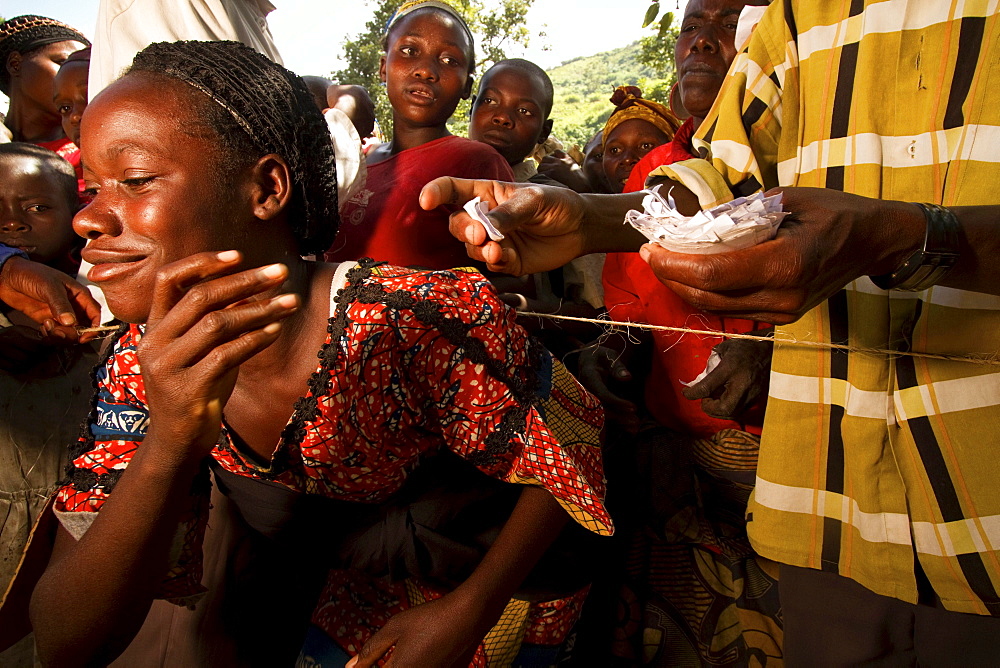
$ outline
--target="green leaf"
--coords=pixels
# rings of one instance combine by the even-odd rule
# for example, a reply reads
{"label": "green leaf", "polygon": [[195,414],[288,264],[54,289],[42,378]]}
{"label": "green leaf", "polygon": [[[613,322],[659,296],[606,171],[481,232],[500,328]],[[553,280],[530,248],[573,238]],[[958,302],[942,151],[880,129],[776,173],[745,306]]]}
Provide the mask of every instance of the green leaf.
{"label": "green leaf", "polygon": [[644,28],[645,28],[652,24],[656,18],[659,12],[658,0],[653,0],[653,3],[649,7],[646,12],[642,26]]}
{"label": "green leaf", "polygon": [[669,12],[661,18],[659,23],[658,36],[661,39],[667,36],[672,27],[673,21],[673,13]]}

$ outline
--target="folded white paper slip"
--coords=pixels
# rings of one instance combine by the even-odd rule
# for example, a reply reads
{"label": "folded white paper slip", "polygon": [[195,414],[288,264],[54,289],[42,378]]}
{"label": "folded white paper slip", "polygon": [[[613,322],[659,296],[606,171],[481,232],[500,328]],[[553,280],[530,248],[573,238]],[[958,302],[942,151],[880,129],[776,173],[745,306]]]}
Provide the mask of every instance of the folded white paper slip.
{"label": "folded white paper slip", "polygon": [[504,235],[494,226],[489,218],[486,214],[490,209],[489,205],[478,197],[465,203],[464,209],[472,218],[478,221],[482,224],[491,240],[498,241],[504,239]]}
{"label": "folded white paper slip", "polygon": [[660,186],[654,186],[643,200],[644,211],[629,210],[624,219],[652,242],[671,251],[692,254],[712,254],[744,249],[773,238],[787,213],[781,209],[781,194],[766,197],[761,193],[746,197],[742,197],[690,217],[685,216],[677,211],[669,190],[666,199],[659,192]]}

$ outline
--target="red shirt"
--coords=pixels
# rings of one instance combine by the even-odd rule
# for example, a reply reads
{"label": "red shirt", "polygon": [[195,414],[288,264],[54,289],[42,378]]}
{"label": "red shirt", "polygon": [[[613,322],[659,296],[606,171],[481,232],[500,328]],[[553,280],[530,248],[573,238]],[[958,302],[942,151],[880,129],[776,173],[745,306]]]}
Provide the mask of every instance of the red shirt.
{"label": "red shirt", "polygon": [[81,202],[83,199],[82,194],[85,189],[83,177],[80,150],[69,138],[63,138],[61,139],[44,142],[35,142],[36,145],[54,151],[69,162],[74,168],[78,182],[78,192],[81,196]]}
{"label": "red shirt", "polygon": [[368,257],[402,266],[416,266],[439,269],[470,265],[470,260],[463,245],[449,233],[448,217],[457,207],[439,207],[431,211],[422,211],[417,200],[424,184],[440,176],[513,181],[513,174],[509,166],[496,150],[485,144],[460,137],[448,136],[399,153],[381,162],[368,166],[366,185],[342,208],[340,231],[324,257],[329,263]]}
{"label": "red shirt", "polygon": [[[700,437],[707,437],[723,429],[733,428],[760,434],[763,420],[763,406],[756,406],[744,415],[745,423],[711,418],[702,411],[699,401],[688,400],[681,394],[685,387],[681,382],[690,382],[704,370],[713,347],[722,341],[723,337],[653,331],[655,351],[645,388],[646,405],[654,417],[665,426]],[[608,253],[603,274],[606,307],[612,320],[697,329],[743,333],[767,326],[748,320],[718,317],[703,312],[688,304],[660,282],[645,261],[636,253]],[[648,174],[658,166],[691,158],[691,140],[694,131],[692,120],[688,119],[677,132],[673,141],[651,151],[634,168],[623,191],[630,192],[642,190]]]}

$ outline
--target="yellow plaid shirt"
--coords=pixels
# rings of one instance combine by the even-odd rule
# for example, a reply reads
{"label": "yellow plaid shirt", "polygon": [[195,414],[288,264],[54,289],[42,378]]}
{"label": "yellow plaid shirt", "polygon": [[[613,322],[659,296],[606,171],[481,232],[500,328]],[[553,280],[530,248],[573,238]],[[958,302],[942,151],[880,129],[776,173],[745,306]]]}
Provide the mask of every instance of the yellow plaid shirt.
{"label": "yellow plaid shirt", "polygon": [[[839,352],[776,344],[755,495],[748,511],[750,537],[760,554],[783,563],[841,573],[878,593],[911,602],[917,601],[914,553],[946,609],[1000,616],[1000,367],[908,357]],[[707,141],[707,159],[682,162],[657,170],[693,189],[705,207],[776,184],[827,187],[878,198],[957,205],[1000,204],[1000,18],[997,0],[774,0],[757,27],[746,50],[738,56],[716,104],[698,133]],[[863,277],[783,331],[796,339],[840,343],[858,347],[966,355],[1000,351],[1000,297],[938,286],[921,293],[885,292]]]}

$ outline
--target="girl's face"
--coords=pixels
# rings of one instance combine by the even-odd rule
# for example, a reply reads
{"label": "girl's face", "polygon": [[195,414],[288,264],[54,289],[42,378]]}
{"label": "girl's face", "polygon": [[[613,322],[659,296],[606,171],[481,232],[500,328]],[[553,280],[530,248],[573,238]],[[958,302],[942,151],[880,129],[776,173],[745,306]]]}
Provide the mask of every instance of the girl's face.
{"label": "girl's face", "polygon": [[607,138],[604,147],[603,166],[606,177],[614,192],[622,192],[632,170],[636,163],[654,148],[668,142],[669,138],[659,128],[644,120],[635,118],[619,124]]}
{"label": "girl's face", "polygon": [[443,126],[453,113],[460,100],[470,97],[472,87],[471,64],[469,58],[471,46],[465,32],[454,18],[440,11],[427,9],[416,11],[404,17],[390,31],[387,50],[380,63],[380,78],[387,86],[387,94],[393,110],[394,126],[426,127]]}
{"label": "girl's face", "polygon": [[73,232],[71,224],[74,208],[70,202],[76,199],[75,189],[68,193],[65,181],[48,165],[37,158],[24,156],[2,155],[0,159],[0,172],[5,175],[0,181],[0,242],[24,250],[33,261],[53,265],[66,260],[79,240]]}
{"label": "girl's face", "polygon": [[23,55],[7,67],[13,66],[12,83],[16,81],[15,87],[33,107],[51,112],[54,116],[57,112],[53,99],[53,82],[61,64],[74,52],[84,48],[82,43],[72,40],[67,40],[47,45]]}
{"label": "girl's face", "polygon": [[88,102],[88,83],[89,63],[85,61],[73,61],[62,66],[54,79],[54,103],[62,119],[62,126],[65,133],[76,145],[80,146],[80,121]]}
{"label": "girl's face", "polygon": [[94,199],[73,220],[75,232],[89,240],[82,257],[94,265],[87,276],[102,288],[114,315],[125,322],[144,322],[148,317],[156,274],[164,265],[202,251],[243,250],[247,237],[244,224],[250,214],[248,198],[240,201],[245,182],[224,185],[213,175],[222,158],[218,135],[198,122],[196,93],[183,83],[132,75],[124,77],[97,96],[86,109],[81,125],[84,180]]}

